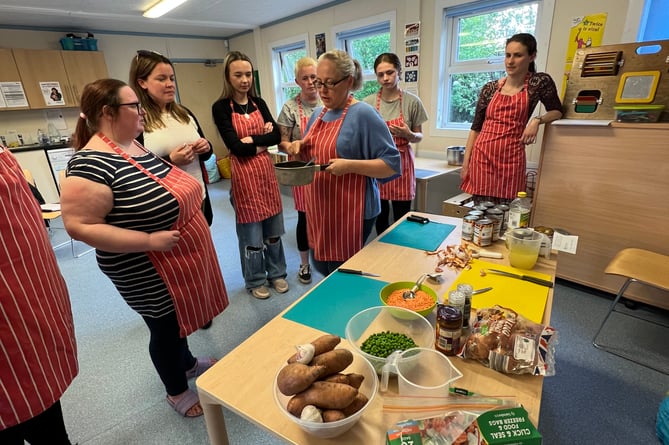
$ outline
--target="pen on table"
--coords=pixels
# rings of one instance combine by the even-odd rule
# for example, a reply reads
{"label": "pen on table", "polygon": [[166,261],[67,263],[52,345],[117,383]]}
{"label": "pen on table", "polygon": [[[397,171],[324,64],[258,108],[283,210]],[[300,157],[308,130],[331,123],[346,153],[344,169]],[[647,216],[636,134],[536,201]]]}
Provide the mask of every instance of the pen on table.
{"label": "pen on table", "polygon": [[475,393],[463,388],[455,387],[449,387],[449,392],[456,394],[468,396],[473,396],[476,394]]}

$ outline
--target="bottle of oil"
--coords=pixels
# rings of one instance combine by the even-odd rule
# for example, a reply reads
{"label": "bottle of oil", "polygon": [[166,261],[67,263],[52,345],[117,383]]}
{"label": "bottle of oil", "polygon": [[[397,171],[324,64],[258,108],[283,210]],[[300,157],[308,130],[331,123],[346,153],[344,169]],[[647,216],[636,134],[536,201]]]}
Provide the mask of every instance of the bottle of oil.
{"label": "bottle of oil", "polygon": [[509,215],[508,228],[511,229],[529,227],[531,212],[531,201],[527,196],[526,192],[522,191],[517,193],[517,198],[512,201],[509,207]]}

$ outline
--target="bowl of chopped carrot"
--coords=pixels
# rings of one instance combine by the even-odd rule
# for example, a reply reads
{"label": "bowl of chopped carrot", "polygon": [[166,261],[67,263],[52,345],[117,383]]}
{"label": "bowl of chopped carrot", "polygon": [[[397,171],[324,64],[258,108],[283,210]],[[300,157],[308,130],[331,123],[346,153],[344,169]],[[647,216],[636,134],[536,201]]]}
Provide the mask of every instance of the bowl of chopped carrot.
{"label": "bowl of chopped carrot", "polygon": [[[414,286],[415,282],[403,281],[390,283],[382,288],[380,292],[380,299],[384,305],[398,307],[416,312],[423,316],[428,316],[435,309],[437,302],[437,295],[435,291],[427,285],[421,284],[415,294],[415,298],[404,298],[403,294]],[[404,312],[398,311],[396,316],[403,316]]]}

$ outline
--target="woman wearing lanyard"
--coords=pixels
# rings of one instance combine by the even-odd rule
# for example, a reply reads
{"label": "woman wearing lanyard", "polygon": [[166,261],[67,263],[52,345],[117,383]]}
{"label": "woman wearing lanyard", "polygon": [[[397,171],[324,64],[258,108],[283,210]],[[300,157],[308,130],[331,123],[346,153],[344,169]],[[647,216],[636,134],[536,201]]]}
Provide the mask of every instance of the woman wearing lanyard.
{"label": "woman wearing lanyard", "polygon": [[236,227],[242,271],[247,289],[255,298],[266,299],[271,295],[265,284],[268,280],[277,293],[286,293],[289,288],[286,279],[286,262],[281,237],[284,233],[282,202],[272,160],[267,151],[268,146],[280,144],[280,132],[265,102],[256,96],[253,75],[253,66],[248,56],[234,50],[225,57],[223,91],[220,98],[212,107],[214,121],[225,144],[231,153],[230,157],[232,170],[230,199],[236,214]]}
{"label": "woman wearing lanyard", "polygon": [[304,139],[292,143],[287,152],[307,161],[315,156],[317,164],[330,164],[325,171],[316,173],[308,194],[307,208],[308,238],[314,252],[314,267],[324,275],[329,274],[361,249],[373,226],[380,209],[379,193],[376,178],[393,178],[401,173],[400,155],[395,146],[388,128],[377,112],[367,104],[356,101],[350,93],[362,85],[362,71],[359,63],[342,50],[332,50],[320,56],[317,68],[317,78],[313,83],[318,89],[324,108],[315,110],[310,119]]}
{"label": "woman wearing lanyard", "polygon": [[228,298],[209,228],[201,210],[202,192],[200,184],[188,174],[142,147],[135,139],[143,130],[143,110],[134,91],[124,82],[114,79],[101,79],[85,86],[81,99],[81,113],[75,131],[73,145],[76,151],[68,163],[66,177],[61,183],[61,203],[64,225],[71,237],[95,247],[98,265],[103,273],[108,276],[129,306],[141,315],[150,332],[149,350],[152,362],[166,389],[168,404],[185,417],[202,416],[202,410],[196,393],[188,388],[188,380],[197,377],[216,361],[210,358],[196,359],[189,350],[187,336],[211,320],[228,306]]}
{"label": "woman wearing lanyard", "polygon": [[[278,147],[285,152],[292,141],[302,139],[309,118],[312,114],[315,107],[320,104],[318,92],[313,83],[316,78],[316,69],[317,63],[312,57],[305,57],[298,60],[295,67],[295,82],[301,89],[300,93],[285,103],[277,119],[281,133],[281,142]],[[305,192],[305,186],[294,186],[292,188],[295,205],[298,215],[296,230],[296,237],[301,263],[298,275],[299,281],[305,284],[311,283],[311,275],[309,261],[309,248],[307,230]]]}
{"label": "woman wearing lanyard", "polygon": [[[376,233],[380,234],[409,211],[416,192],[416,187],[414,161],[414,154],[410,143],[418,143],[423,139],[422,124],[428,120],[427,113],[420,99],[411,93],[400,89],[399,84],[401,73],[401,62],[398,56],[392,53],[384,53],[375,58],[374,67],[378,82],[381,86],[378,93],[366,97],[364,101],[375,107],[386,121],[401,156],[402,164],[402,177],[380,185],[381,211],[376,220]],[[393,217],[390,221],[390,206],[392,202]]]}
{"label": "woman wearing lanyard", "polygon": [[[562,108],[554,81],[547,73],[536,73],[535,60],[537,53],[537,42],[531,34],[521,33],[511,37],[506,41],[505,57],[506,77],[486,83],[481,91],[467,142],[461,173],[461,190],[474,195],[474,202],[489,201],[500,204],[516,198],[518,192],[526,190],[526,159],[525,146],[535,142],[539,126],[561,118]],[[539,100],[545,105],[546,113],[529,119]]]}

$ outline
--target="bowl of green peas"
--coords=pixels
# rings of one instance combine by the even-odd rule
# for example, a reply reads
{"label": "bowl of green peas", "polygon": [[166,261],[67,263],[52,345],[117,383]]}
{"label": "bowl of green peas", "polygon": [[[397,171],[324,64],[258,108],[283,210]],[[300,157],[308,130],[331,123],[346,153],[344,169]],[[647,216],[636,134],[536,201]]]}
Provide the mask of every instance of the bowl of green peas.
{"label": "bowl of green peas", "polygon": [[[381,374],[383,367],[392,353],[418,347],[434,348],[434,329],[428,320],[423,316],[414,311],[397,307],[383,306],[374,306],[359,312],[352,317],[348,322],[345,329],[346,338],[353,348],[372,364],[377,373]],[[397,311],[403,311],[400,318]]]}

